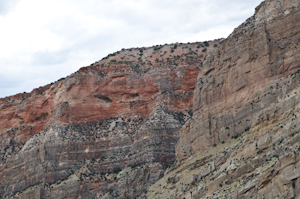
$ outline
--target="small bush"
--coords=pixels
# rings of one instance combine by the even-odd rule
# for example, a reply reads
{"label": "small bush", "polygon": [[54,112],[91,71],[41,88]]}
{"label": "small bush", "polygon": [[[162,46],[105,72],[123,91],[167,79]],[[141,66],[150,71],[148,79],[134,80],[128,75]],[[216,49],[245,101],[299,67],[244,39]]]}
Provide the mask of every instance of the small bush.
{"label": "small bush", "polygon": [[121,171],[123,170],[118,166],[119,167],[115,167],[113,170],[113,173],[116,174],[117,174]]}
{"label": "small bush", "polygon": [[141,163],[136,163],[132,165],[128,165],[133,169],[137,167],[141,166],[147,162],[143,162]]}
{"label": "small bush", "polygon": [[159,50],[161,48],[159,46],[155,46],[154,49],[154,51]]}
{"label": "small bush", "polygon": [[264,151],[260,150],[256,152],[258,153],[256,154],[259,154],[264,153],[262,152]]}
{"label": "small bush", "polygon": [[250,130],[251,127],[247,127],[245,130],[245,132]]}

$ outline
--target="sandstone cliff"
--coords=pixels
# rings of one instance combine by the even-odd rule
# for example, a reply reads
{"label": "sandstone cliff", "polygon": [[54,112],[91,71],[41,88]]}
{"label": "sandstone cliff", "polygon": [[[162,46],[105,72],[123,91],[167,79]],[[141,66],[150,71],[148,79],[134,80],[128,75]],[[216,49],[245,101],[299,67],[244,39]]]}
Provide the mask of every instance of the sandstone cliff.
{"label": "sandstone cliff", "polygon": [[296,0],[266,0],[257,7],[254,15],[234,30],[230,36],[221,42],[217,50],[209,55],[204,63],[203,69],[199,73],[193,99],[193,116],[180,131],[180,138],[176,148],[177,162],[172,171],[148,190],[147,198],[300,198],[300,158],[300,134],[299,116],[300,50],[300,2]]}
{"label": "sandstone cliff", "polygon": [[255,14],[233,31],[228,38],[211,42],[184,44],[162,45],[147,48],[123,49],[50,85],[36,89],[31,92],[0,99],[0,196],[7,198],[216,198],[300,198],[300,123],[299,119],[300,115],[300,0],[265,0],[256,9]]}
{"label": "sandstone cliff", "polygon": [[46,86],[34,90],[30,93],[25,93],[0,99],[0,196],[9,198],[134,198],[145,192],[149,186],[162,177],[167,167],[175,161],[175,146],[179,137],[179,130],[188,118],[192,116],[193,93],[196,83],[198,73],[207,54],[215,49],[219,40],[210,42],[185,44],[162,45],[146,48],[123,49],[104,58],[87,67],[82,68],[68,77]]}

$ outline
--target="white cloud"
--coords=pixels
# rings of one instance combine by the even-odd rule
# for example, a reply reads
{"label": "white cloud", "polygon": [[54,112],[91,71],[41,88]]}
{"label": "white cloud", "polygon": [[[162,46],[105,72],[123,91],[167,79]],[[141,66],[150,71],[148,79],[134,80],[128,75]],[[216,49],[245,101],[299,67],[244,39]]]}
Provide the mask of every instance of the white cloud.
{"label": "white cloud", "polygon": [[237,26],[254,13],[254,9],[262,0],[245,1],[241,0],[161,0],[112,0],[108,1],[100,0],[66,0],[62,1],[56,0],[0,0],[0,25],[1,29],[0,36],[0,97],[3,97],[25,91],[29,92],[34,88],[53,82],[61,77],[69,75],[83,66],[88,65],[110,53],[114,52],[123,48],[149,46],[160,44],[179,42],[190,42],[210,40],[228,36],[233,30]]}
{"label": "white cloud", "polygon": [[0,15],[4,15],[8,13],[12,8],[13,10],[13,8],[19,0],[0,0]]}

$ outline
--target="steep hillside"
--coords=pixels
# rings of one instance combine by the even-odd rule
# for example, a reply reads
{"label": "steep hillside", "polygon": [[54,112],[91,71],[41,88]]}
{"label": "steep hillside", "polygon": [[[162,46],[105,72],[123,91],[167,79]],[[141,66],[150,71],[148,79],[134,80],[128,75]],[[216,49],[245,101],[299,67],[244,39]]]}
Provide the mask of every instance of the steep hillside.
{"label": "steep hillside", "polygon": [[36,89],[31,92],[0,99],[0,196],[6,198],[184,198],[266,198],[300,198],[300,115],[300,0],[265,0],[256,9],[255,14],[233,31],[229,37],[221,40],[183,44],[161,45],[145,48],[122,49],[69,76],[49,85]]}
{"label": "steep hillside", "polygon": [[254,15],[241,25],[226,39],[220,42],[218,50],[208,56],[202,69],[199,73],[193,99],[193,116],[180,131],[180,138],[176,148],[177,162],[170,173],[150,188],[148,192],[148,198],[274,198],[300,198],[300,151],[299,99],[300,67],[300,2],[296,0],[266,0],[257,7]]}
{"label": "steep hillside", "polygon": [[0,196],[9,198],[134,198],[145,192],[149,186],[162,177],[167,167],[175,161],[175,146],[179,137],[179,130],[192,113],[193,93],[197,80],[197,76],[208,53],[216,49],[219,40],[210,42],[185,44],[160,45],[146,48],[123,49],[87,67],[82,68],[75,73],[52,84],[36,89],[31,92],[0,99]]}

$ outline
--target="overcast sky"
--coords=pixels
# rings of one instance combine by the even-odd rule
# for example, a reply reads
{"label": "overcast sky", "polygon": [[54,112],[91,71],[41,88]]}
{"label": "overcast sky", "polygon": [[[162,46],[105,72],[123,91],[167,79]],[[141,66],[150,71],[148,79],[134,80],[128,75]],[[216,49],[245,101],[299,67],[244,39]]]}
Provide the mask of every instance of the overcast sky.
{"label": "overcast sky", "polygon": [[160,44],[180,42],[191,42],[211,40],[228,36],[241,23],[254,14],[255,9],[263,0],[151,0],[0,0],[0,98],[22,92],[29,92],[34,88],[51,83],[76,71],[81,67],[86,66],[106,56],[123,48],[138,47],[145,47]]}

